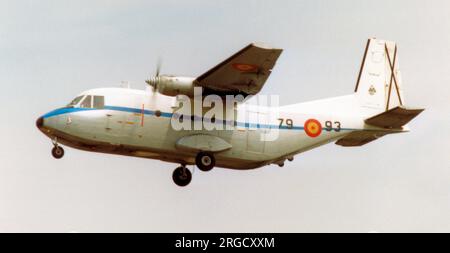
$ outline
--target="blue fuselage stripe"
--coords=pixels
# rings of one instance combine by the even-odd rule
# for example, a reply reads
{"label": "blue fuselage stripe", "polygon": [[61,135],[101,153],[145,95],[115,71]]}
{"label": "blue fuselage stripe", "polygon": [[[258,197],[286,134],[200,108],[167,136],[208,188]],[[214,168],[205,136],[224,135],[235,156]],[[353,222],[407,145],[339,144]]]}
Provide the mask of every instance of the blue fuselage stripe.
{"label": "blue fuselage stripe", "polygon": [[[116,106],[103,106],[105,107],[100,109],[96,108],[88,108],[70,107],[60,108],[52,111],[42,116],[44,119],[59,115],[78,112],[82,111],[105,110],[109,110],[126,112],[133,113],[139,113],[139,114],[143,113],[146,115],[155,115],[156,111],[150,110],[135,108]],[[274,125],[266,124],[262,124],[242,122],[236,122],[237,126],[240,127],[258,129],[275,129],[298,130],[304,130],[304,126],[293,126],[293,127]],[[174,113],[165,112],[161,112],[161,117],[169,118],[173,117]],[[356,130],[358,129],[344,128],[339,129],[343,131],[349,131]],[[201,120],[201,117],[196,116],[193,120]],[[229,122],[223,122],[228,124],[232,124],[235,122],[231,121]]]}

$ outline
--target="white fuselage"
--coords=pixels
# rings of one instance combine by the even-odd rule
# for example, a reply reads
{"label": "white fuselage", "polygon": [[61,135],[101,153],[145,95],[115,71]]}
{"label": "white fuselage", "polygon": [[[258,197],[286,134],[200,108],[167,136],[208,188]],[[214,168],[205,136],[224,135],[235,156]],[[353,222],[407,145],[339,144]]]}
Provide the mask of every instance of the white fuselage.
{"label": "white fuselage", "polygon": [[[246,107],[238,106],[235,114],[236,126],[231,130],[173,130],[171,120],[174,112],[177,108],[176,97],[165,96],[150,90],[139,90],[120,88],[89,89],[80,96],[103,96],[102,104],[98,109],[94,106],[81,108],[80,104],[55,110],[44,115],[42,124],[39,128],[52,139],[56,138],[59,143],[84,150],[149,158],[184,164],[195,164],[193,151],[177,148],[177,142],[183,137],[196,134],[212,135],[220,138],[231,145],[231,148],[216,153],[216,166],[235,169],[250,169],[273,163],[282,164],[286,158],[291,158],[297,154],[333,141],[354,131],[371,129],[364,123],[364,119],[377,112],[360,107],[354,95],[333,98],[273,108],[260,107],[254,106]],[[305,131],[304,124],[309,118],[319,121],[323,129],[317,137],[308,136]],[[266,133],[272,129],[278,129],[278,138],[272,141],[261,140],[261,134]],[[259,122],[240,122],[244,115],[248,115],[249,110],[257,116]],[[278,110],[278,115],[270,117],[268,111]],[[289,119],[290,127],[284,123]],[[284,121],[280,127],[280,118]]]}

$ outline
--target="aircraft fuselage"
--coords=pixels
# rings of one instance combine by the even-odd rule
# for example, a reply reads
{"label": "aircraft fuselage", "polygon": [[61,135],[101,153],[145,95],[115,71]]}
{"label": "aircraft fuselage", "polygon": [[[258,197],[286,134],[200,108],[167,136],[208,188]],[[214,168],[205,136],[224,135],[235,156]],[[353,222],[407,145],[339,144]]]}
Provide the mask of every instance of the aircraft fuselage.
{"label": "aircraft fuselage", "polygon": [[[268,109],[256,106],[243,110],[237,107],[234,127],[230,130],[174,130],[171,126],[171,120],[176,109],[176,97],[170,97],[148,91],[118,88],[93,89],[82,93],[81,103],[73,106],[57,109],[42,116],[38,121],[38,127],[44,134],[62,144],[82,150],[148,158],[183,164],[195,164],[195,150],[180,149],[176,143],[185,136],[200,135],[216,136],[230,144],[230,148],[216,153],[216,166],[233,169],[251,169],[274,163],[281,165],[287,159],[291,159],[294,155],[333,141],[350,132],[364,129],[364,113],[357,111],[353,95],[276,108],[279,112],[276,118],[269,116]],[[309,119],[319,123],[321,129],[314,129],[314,134],[308,136],[305,124]],[[279,129],[277,138],[272,141],[261,140],[261,135],[275,129]],[[245,122],[240,120],[245,113],[255,114],[256,122]],[[87,96],[91,96],[90,106],[81,104]],[[100,96],[103,103],[96,107],[93,100]],[[350,109],[353,113],[349,114]]]}

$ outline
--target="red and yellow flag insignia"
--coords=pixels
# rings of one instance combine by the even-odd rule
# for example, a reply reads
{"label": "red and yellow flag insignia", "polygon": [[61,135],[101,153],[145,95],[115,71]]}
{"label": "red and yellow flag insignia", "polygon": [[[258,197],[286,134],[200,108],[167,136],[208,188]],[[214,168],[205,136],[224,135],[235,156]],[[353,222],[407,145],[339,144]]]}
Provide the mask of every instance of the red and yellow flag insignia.
{"label": "red and yellow flag insignia", "polygon": [[236,63],[231,65],[234,66],[232,67],[239,71],[244,72],[257,72],[258,70],[258,66],[250,64],[246,64]]}
{"label": "red and yellow flag insignia", "polygon": [[304,129],[307,135],[313,138],[314,138],[320,135],[322,131],[322,127],[320,122],[318,120],[314,119],[309,119],[305,122],[304,127]]}

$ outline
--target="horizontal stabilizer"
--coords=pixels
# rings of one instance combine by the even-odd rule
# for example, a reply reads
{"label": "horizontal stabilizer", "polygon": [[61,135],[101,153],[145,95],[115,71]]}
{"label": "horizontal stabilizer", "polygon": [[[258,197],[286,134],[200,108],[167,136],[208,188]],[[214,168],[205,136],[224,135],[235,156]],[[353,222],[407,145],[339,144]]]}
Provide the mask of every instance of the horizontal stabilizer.
{"label": "horizontal stabilizer", "polygon": [[388,132],[374,131],[356,131],[358,132],[353,132],[337,141],[336,144],[341,146],[348,147],[360,146],[364,145],[381,137],[389,133]]}
{"label": "horizontal stabilizer", "polygon": [[425,109],[409,109],[399,106],[382,113],[365,120],[365,123],[370,125],[379,127],[392,129],[393,128],[399,128],[405,125],[422,112]]}

